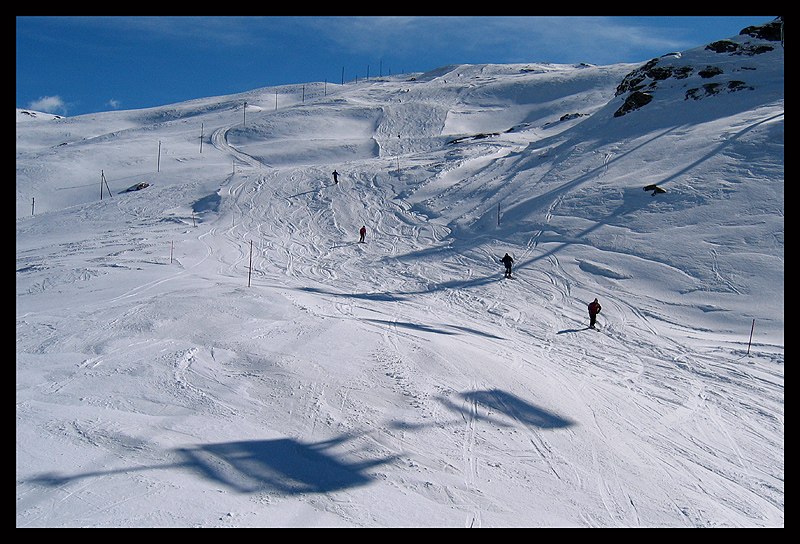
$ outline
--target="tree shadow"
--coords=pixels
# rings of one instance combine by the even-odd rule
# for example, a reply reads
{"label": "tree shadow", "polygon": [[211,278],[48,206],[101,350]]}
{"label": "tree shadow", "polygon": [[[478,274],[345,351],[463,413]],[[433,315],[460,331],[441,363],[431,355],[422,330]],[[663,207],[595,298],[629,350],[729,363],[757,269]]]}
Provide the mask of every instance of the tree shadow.
{"label": "tree shadow", "polygon": [[240,493],[252,493],[262,491],[275,491],[290,495],[331,492],[365,485],[373,480],[365,471],[372,467],[390,462],[397,457],[392,456],[371,460],[352,462],[332,453],[330,449],[352,438],[346,435],[332,440],[308,444],[292,439],[256,440],[209,444],[171,450],[177,457],[176,462],[88,472],[69,476],[52,473],[46,473],[25,480],[30,483],[56,487],[85,478],[142,471],[174,469],[189,469],[216,483],[224,485]]}

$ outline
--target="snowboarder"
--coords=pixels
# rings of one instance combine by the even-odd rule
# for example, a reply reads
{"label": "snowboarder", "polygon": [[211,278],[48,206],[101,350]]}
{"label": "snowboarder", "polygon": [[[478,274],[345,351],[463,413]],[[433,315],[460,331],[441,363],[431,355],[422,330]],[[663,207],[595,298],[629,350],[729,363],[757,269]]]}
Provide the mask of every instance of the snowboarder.
{"label": "snowboarder", "polygon": [[504,257],[499,261],[505,265],[505,278],[511,278],[511,270],[513,259],[507,252]]}
{"label": "snowboarder", "polygon": [[333,177],[335,183],[338,184],[338,175],[339,175],[337,171],[335,169],[332,173]]}
{"label": "snowboarder", "polygon": [[594,329],[596,322],[596,315],[601,311],[601,307],[596,297],[593,302],[588,305],[588,309],[590,318],[590,323],[589,327]]}
{"label": "snowboarder", "polygon": [[366,227],[364,226],[362,226],[359,232],[360,234],[360,238],[359,243],[364,243],[365,239],[366,231]]}

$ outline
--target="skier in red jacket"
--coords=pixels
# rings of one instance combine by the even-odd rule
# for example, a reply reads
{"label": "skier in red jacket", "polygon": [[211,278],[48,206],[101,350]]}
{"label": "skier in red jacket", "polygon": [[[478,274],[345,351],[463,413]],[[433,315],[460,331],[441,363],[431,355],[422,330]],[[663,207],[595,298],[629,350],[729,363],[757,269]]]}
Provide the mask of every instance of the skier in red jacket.
{"label": "skier in red jacket", "polygon": [[366,231],[366,227],[364,226],[362,226],[359,232],[360,236],[360,240],[359,241],[360,243],[364,243],[365,239]]}
{"label": "skier in red jacket", "polygon": [[596,319],[596,315],[601,311],[601,307],[596,297],[593,302],[588,305],[588,309],[590,318],[590,323],[589,328],[595,328]]}

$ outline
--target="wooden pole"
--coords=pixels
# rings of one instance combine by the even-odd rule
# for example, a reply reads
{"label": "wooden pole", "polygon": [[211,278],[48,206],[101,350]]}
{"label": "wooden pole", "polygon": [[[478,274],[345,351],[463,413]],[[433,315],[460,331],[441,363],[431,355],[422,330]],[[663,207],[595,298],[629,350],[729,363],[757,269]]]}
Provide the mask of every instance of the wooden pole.
{"label": "wooden pole", "polygon": [[174,241],[171,241],[170,260],[170,264],[174,263],[173,262],[174,243]]}
{"label": "wooden pole", "polygon": [[244,102],[243,107],[243,125],[246,125],[246,110],[247,102]]}
{"label": "wooden pole", "polygon": [[159,141],[158,144],[158,151],[157,168],[157,172],[160,172],[160,165],[161,145],[161,141]]}
{"label": "wooden pole", "polygon": [[102,178],[102,179],[108,192],[110,197],[113,198],[113,195],[108,186],[107,181],[103,173]]}
{"label": "wooden pole", "polygon": [[35,201],[35,197],[33,197],[32,200],[32,209],[31,213],[32,217],[34,215]]}
{"label": "wooden pole", "polygon": [[497,218],[497,223],[498,227],[500,225],[500,221],[501,207],[500,203],[498,203]]}
{"label": "wooden pole", "polygon": [[105,171],[101,170],[101,201],[103,198],[103,188],[105,184],[105,188],[108,190],[110,197],[114,198],[113,197],[113,194],[111,192],[106,180],[104,176],[104,172]]}
{"label": "wooden pole", "polygon": [[250,260],[248,276],[248,287],[252,286],[251,285],[252,264],[252,247],[253,243],[251,239],[250,244]]}
{"label": "wooden pole", "polygon": [[748,354],[749,357],[752,340],[753,333],[754,329],[755,320],[754,318],[752,324],[751,328],[750,339],[748,345],[747,356]]}
{"label": "wooden pole", "polygon": [[204,133],[204,123],[201,123],[201,127],[200,146],[200,153],[202,154],[203,141]]}

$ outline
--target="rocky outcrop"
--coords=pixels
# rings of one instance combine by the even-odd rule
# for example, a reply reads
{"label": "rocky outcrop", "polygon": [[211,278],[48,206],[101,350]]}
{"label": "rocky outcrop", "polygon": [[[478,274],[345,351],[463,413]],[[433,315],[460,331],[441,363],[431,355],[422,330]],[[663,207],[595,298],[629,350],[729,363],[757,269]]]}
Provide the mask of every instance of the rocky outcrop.
{"label": "rocky outcrop", "polygon": [[742,44],[729,40],[720,40],[707,45],[705,49],[720,53],[729,53],[735,55],[742,55],[751,56],[764,53],[773,50],[774,46],[767,44],[752,44],[748,43]]}
{"label": "rocky outcrop", "polygon": [[[721,67],[714,64],[715,55],[710,56],[698,54],[686,59],[679,53],[670,53],[661,57],[653,59],[626,75],[616,89],[615,96],[627,95],[621,107],[613,114],[617,118],[639,109],[653,101],[659,91],[669,88],[681,88],[685,99],[699,100],[721,94],[755,89],[744,81],[730,78]],[[773,51],[777,45],[768,42],[782,41],[783,16],[759,26],[746,27],[737,38],[716,41],[705,46],[702,51],[731,56],[749,57]],[[691,84],[694,75],[711,81],[705,83]],[[688,59],[704,58],[703,64],[697,66]],[[753,68],[741,67],[742,71]]]}
{"label": "rocky outcrop", "polygon": [[783,41],[783,16],[779,16],[774,20],[768,23],[761,25],[747,27],[740,32],[740,35],[747,35],[758,39],[770,41]]}
{"label": "rocky outcrop", "polygon": [[720,83],[709,83],[696,88],[688,89],[685,94],[685,100],[690,98],[697,100],[722,93],[723,92],[734,92],[742,90],[755,90],[755,88],[746,84],[744,81],[732,80],[726,84]]}
{"label": "rocky outcrop", "polygon": [[652,95],[636,90],[627,97],[623,105],[614,113],[614,117],[618,117],[626,114],[634,110],[638,109],[652,101],[653,99]]}

